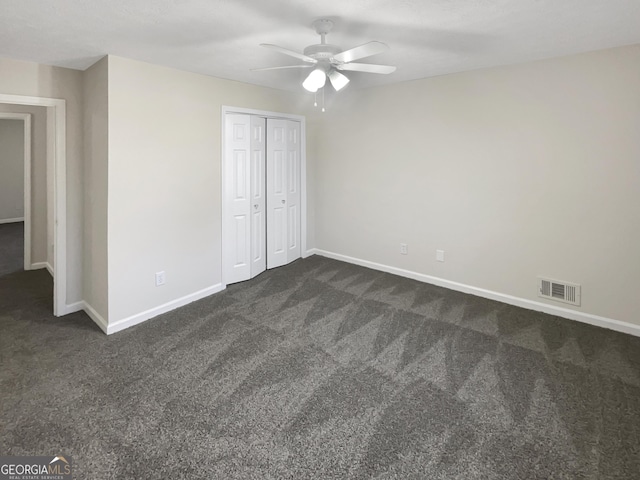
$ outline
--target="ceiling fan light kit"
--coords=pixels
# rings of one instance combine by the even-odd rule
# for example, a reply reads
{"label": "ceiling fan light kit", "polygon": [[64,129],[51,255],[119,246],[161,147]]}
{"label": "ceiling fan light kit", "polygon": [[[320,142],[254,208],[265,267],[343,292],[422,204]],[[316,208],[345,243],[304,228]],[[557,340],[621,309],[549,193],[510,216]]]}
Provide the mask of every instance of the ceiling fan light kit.
{"label": "ceiling fan light kit", "polygon": [[324,89],[327,77],[336,91],[343,89],[351,80],[340,71],[351,71],[382,74],[389,74],[396,70],[395,66],[358,63],[351,62],[386,51],[389,47],[382,42],[372,41],[342,52],[338,46],[326,44],[326,35],[332,30],[334,23],[328,19],[317,19],[313,24],[316,33],[320,35],[321,39],[320,43],[308,46],[300,53],[280,46],[269,44],[260,45],[306,62],[304,64],[279,67],[272,67],[257,69],[255,71],[286,69],[313,68],[312,72],[306,77],[302,84],[303,88],[309,92],[316,93],[321,89],[324,97]]}

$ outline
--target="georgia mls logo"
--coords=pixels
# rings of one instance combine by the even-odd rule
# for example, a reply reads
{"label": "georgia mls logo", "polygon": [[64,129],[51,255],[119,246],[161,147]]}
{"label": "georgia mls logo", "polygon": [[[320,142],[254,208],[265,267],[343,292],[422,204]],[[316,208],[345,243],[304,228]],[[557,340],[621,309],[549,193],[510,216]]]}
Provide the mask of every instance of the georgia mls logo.
{"label": "georgia mls logo", "polygon": [[[65,470],[68,469],[70,473],[70,466],[68,461],[62,456],[55,456],[48,465],[52,465],[56,463],[56,462],[60,462],[60,466],[59,464],[58,467],[62,466]],[[60,469],[56,467],[55,470],[60,470]]]}
{"label": "georgia mls logo", "polygon": [[0,480],[72,480],[72,474],[71,459],[67,456],[58,455],[53,457],[33,456],[9,457],[0,457]]}

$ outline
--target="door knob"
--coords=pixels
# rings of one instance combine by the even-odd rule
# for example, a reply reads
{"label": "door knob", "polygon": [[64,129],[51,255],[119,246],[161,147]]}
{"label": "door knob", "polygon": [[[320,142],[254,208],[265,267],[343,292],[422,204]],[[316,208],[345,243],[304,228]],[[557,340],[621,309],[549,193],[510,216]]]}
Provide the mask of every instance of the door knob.
{"label": "door knob", "polygon": [[280,203],[285,204],[285,200],[284,199],[280,201],[282,202]]}
{"label": "door knob", "polygon": [[258,209],[259,205],[257,204],[255,204],[254,207],[254,209]]}

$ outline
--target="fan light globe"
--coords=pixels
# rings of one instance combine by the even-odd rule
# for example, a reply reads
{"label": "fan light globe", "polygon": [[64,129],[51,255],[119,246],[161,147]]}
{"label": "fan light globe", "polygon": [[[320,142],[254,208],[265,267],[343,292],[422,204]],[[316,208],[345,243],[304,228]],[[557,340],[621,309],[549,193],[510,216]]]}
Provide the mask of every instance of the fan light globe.
{"label": "fan light globe", "polygon": [[346,86],[349,82],[349,78],[339,72],[333,69],[329,74],[329,79],[332,85],[336,91],[339,91]]}
{"label": "fan light globe", "polygon": [[321,68],[316,68],[311,72],[305,80],[302,85],[304,88],[310,92],[317,92],[318,89],[324,87],[326,80],[326,75],[325,71]]}

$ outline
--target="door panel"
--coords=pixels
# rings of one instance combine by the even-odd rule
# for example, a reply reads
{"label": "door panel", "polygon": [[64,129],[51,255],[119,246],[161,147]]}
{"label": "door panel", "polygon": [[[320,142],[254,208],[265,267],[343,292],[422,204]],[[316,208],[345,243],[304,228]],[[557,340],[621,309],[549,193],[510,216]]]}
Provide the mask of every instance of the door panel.
{"label": "door panel", "polygon": [[268,119],[267,124],[267,257],[267,268],[273,268],[287,264],[287,218],[286,214],[287,194],[286,190],[287,176],[287,142],[286,132],[287,124],[286,120]]}
{"label": "door panel", "polygon": [[284,208],[274,208],[273,219],[273,227],[276,232],[279,232],[274,237],[275,244],[273,246],[275,254],[281,254],[285,252],[285,248],[284,237],[283,233],[286,231],[285,210]]}
{"label": "door panel", "polygon": [[288,224],[288,242],[287,247],[290,251],[297,247],[298,237],[297,233],[298,227],[297,217],[298,217],[297,207],[295,206],[289,206],[288,211],[289,216],[287,220]]}
{"label": "door panel", "polygon": [[239,268],[244,267],[247,263],[247,259],[246,255],[248,250],[246,245],[247,241],[247,216],[243,215],[238,215],[234,217],[235,228],[233,232],[235,245],[236,245],[235,254],[233,257],[233,268]]}
{"label": "door panel", "polygon": [[300,171],[301,167],[300,162],[301,151],[300,140],[300,123],[293,121],[286,121],[287,125],[287,159],[288,157],[287,168],[288,172],[287,179],[287,195],[286,203],[288,211],[287,222],[287,264],[301,256],[300,227],[300,188],[301,178]]}
{"label": "door panel", "polygon": [[284,189],[285,181],[285,163],[284,158],[285,152],[281,150],[276,150],[273,154],[273,159],[274,175],[273,182],[274,180],[273,191],[274,194],[281,195],[285,193],[285,187]]}
{"label": "door panel", "polygon": [[226,205],[224,223],[225,241],[227,246],[224,258],[225,282],[232,283],[249,279],[251,271],[249,258],[251,258],[250,226],[249,226],[251,200],[250,195],[250,117],[246,115],[225,115],[225,149],[224,162],[225,180],[225,201]]}
{"label": "door panel", "polygon": [[233,171],[234,179],[234,187],[233,192],[234,196],[234,200],[238,201],[246,200],[247,194],[246,188],[247,170],[247,163],[246,152],[243,150],[233,150],[233,162],[234,166]]}
{"label": "door panel", "polygon": [[[262,212],[252,213],[253,222],[251,228],[252,228],[251,235],[251,253],[252,257],[251,260],[252,264],[251,273],[252,278],[263,271],[266,267],[265,247],[266,239],[264,243],[262,240],[262,233],[266,233],[263,228],[265,221]],[[260,267],[264,264],[264,268]]]}
{"label": "door panel", "polygon": [[251,155],[251,214],[252,218],[250,235],[251,239],[251,260],[250,273],[251,279],[266,269],[266,217],[265,213],[266,203],[265,187],[266,183],[265,173],[266,145],[265,131],[266,127],[266,119],[251,115],[251,139],[250,143]]}
{"label": "door panel", "polygon": [[225,208],[223,222],[225,247],[223,261],[226,284],[250,279],[265,270],[287,264],[301,256],[300,232],[301,147],[299,122],[279,119],[265,119],[255,115],[227,114],[225,118],[225,149],[223,163],[225,175],[224,182]]}

